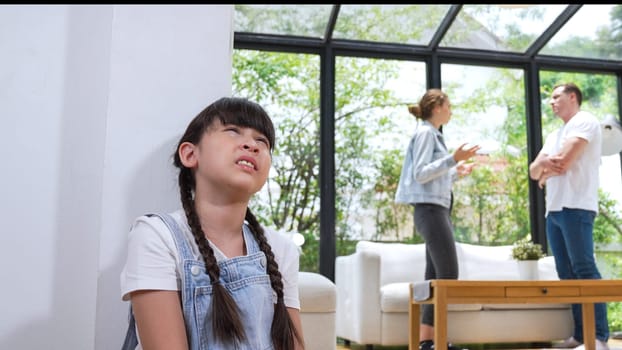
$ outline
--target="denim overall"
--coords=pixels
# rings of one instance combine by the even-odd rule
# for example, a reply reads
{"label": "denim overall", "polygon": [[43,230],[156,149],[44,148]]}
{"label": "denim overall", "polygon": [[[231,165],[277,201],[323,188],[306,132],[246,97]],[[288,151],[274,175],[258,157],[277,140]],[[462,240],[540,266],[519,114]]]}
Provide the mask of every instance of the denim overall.
{"label": "denim overall", "polygon": [[[182,297],[183,311],[190,350],[222,350],[226,349],[251,350],[273,350],[270,332],[274,311],[275,299],[266,268],[267,262],[265,255],[260,249],[252,233],[246,224],[243,227],[244,240],[246,245],[247,255],[219,261],[221,283],[229,292],[238,306],[246,337],[242,343],[223,344],[215,339],[212,329],[211,311],[212,289],[209,276],[205,272],[204,260],[195,260],[189,245],[181,229],[175,220],[169,214],[155,214],[166,223],[173,235],[181,263]],[[130,306],[130,323],[122,350],[134,350],[138,342],[133,314]]]}

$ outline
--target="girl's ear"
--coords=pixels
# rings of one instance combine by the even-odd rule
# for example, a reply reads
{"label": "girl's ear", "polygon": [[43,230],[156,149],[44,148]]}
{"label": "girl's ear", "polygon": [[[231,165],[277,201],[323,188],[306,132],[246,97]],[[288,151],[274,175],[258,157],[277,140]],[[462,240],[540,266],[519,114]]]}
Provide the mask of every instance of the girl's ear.
{"label": "girl's ear", "polygon": [[186,167],[191,169],[196,167],[198,163],[197,146],[190,142],[183,142],[179,147],[178,152],[180,159],[181,163]]}

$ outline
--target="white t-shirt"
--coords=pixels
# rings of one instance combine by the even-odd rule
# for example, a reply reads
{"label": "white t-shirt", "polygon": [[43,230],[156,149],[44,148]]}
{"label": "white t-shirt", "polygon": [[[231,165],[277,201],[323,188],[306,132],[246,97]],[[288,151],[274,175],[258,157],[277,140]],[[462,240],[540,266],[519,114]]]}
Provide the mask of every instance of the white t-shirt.
{"label": "white t-shirt", "polygon": [[[138,290],[181,290],[180,268],[177,250],[172,234],[164,222],[158,216],[141,216],[134,222],[128,237],[128,256],[120,277],[122,300],[129,300],[129,293]],[[300,309],[299,293],[298,288],[299,252],[298,248],[291,239],[282,233],[264,228],[267,240],[271,247],[283,279],[284,304],[288,307]],[[190,245],[194,258],[203,261],[187,222],[184,212],[180,209],[170,214],[178,223]],[[223,253],[214,245],[210,242],[218,261],[226,258]]]}
{"label": "white t-shirt", "polygon": [[602,133],[600,124],[596,117],[587,112],[579,111],[562,127],[548,136],[541,152],[548,155],[555,155],[563,148],[564,144],[569,138],[576,137],[582,138],[588,142],[584,151],[564,175],[549,177],[546,182],[546,215],[550,211],[561,211],[564,207],[568,208],[589,210],[598,212],[599,167],[601,159]]}

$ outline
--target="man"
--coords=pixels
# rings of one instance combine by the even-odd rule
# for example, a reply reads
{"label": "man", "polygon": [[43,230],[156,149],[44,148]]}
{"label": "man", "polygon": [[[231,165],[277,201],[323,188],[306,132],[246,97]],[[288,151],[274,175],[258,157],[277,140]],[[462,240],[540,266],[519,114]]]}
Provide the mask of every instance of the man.
{"label": "man", "polygon": [[[580,109],[582,94],[579,88],[573,83],[555,85],[550,102],[554,113],[563,121],[564,125],[547,137],[544,145],[536,158],[529,166],[530,177],[538,182],[540,188],[546,187],[546,232],[548,241],[555,260],[557,272],[560,279],[601,279],[594,257],[593,226],[598,210],[598,187],[602,137],[600,123],[593,115]],[[607,350],[609,334],[606,303],[595,304],[596,350]],[[574,324],[574,335],[555,347],[571,348],[572,347],[583,348],[582,317],[580,304],[573,304],[572,309]]]}

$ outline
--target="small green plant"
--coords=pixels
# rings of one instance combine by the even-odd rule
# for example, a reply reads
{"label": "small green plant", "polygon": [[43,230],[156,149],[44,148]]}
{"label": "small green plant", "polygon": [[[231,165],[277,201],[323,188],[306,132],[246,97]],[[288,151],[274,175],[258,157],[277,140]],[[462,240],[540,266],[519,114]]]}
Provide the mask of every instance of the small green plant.
{"label": "small green plant", "polygon": [[528,240],[522,240],[515,243],[512,249],[512,258],[518,260],[537,260],[545,256],[545,255],[540,244],[534,243]]}

